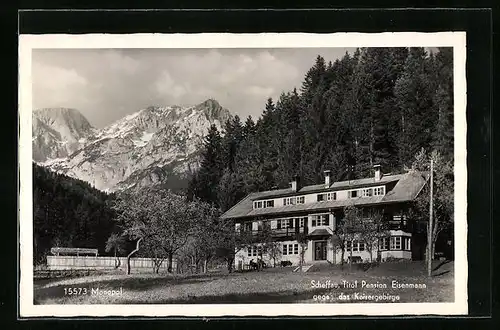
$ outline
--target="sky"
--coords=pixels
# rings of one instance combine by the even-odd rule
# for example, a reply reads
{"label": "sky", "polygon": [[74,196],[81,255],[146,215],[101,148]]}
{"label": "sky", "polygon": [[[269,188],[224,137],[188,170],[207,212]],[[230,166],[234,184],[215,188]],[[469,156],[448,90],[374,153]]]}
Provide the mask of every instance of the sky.
{"label": "sky", "polygon": [[216,99],[222,106],[243,118],[251,115],[255,119],[260,116],[269,96],[276,100],[282,92],[289,92],[295,87],[300,88],[305,74],[313,64],[318,54],[324,57],[326,61],[334,61],[348,52],[353,53],[353,48],[294,48],[292,49],[38,49],[33,51],[32,62],[33,109],[49,107],[64,107],[78,109],[94,127],[101,128],[127,115],[152,105],[166,106],[171,105],[189,106],[198,104],[210,98]]}

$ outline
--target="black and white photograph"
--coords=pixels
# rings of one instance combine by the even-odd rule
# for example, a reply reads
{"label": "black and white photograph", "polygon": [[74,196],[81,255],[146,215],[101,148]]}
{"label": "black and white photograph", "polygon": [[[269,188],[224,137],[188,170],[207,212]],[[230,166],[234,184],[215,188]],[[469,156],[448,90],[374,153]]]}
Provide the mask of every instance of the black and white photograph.
{"label": "black and white photograph", "polygon": [[180,315],[185,316],[252,315],[333,315],[466,314],[467,308],[465,57],[465,33],[315,34],[254,34],[131,35],[118,38],[108,35],[28,35],[20,37],[20,171],[21,314],[32,316]]}

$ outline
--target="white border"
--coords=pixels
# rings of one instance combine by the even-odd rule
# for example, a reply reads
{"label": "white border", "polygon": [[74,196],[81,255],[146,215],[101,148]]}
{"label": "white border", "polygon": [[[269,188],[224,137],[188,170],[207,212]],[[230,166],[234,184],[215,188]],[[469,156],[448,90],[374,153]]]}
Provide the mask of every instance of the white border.
{"label": "white border", "polygon": [[[458,315],[467,314],[467,220],[466,113],[466,77],[465,73],[466,39],[465,32],[418,33],[404,32],[371,34],[361,33],[311,34],[301,33],[239,34],[142,34],[120,35],[93,34],[81,35],[19,35],[19,156],[20,194],[19,198],[20,254],[20,266],[19,311],[21,317],[40,316],[251,316],[280,316],[284,315],[301,316],[370,315]],[[455,189],[455,303],[393,303],[333,304],[249,304],[173,305],[33,305],[33,235],[32,220],[33,216],[32,193],[32,151],[31,130],[32,112],[31,57],[32,50],[38,48],[219,48],[272,48],[377,47],[383,46],[454,47],[454,71]]]}

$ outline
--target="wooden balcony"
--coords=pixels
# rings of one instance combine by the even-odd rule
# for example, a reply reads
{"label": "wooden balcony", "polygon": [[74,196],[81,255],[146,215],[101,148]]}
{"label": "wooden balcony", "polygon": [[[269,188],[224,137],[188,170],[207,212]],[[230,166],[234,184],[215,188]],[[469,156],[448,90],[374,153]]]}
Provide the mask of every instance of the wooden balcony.
{"label": "wooden balcony", "polygon": [[[274,237],[291,237],[295,235],[297,233],[296,228],[285,228],[281,229],[272,229],[270,234]],[[253,234],[251,235],[256,236],[263,235],[263,231],[261,230],[254,230],[250,232]],[[298,232],[300,233],[304,233],[304,227],[300,227]]]}

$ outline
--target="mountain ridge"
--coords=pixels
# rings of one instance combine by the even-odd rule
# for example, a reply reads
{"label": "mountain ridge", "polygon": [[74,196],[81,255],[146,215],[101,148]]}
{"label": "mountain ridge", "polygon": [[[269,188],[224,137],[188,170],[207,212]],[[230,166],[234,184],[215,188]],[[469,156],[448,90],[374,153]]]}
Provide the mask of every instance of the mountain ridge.
{"label": "mountain ridge", "polygon": [[[199,165],[199,159],[204,137],[211,125],[216,125],[220,130],[231,116],[230,111],[223,107],[215,99],[209,99],[196,105],[187,107],[175,106],[149,106],[117,120],[101,129],[96,129],[89,124],[80,126],[87,127],[70,135],[67,141],[63,139],[69,134],[60,134],[58,128],[64,132],[72,131],[68,127],[81,127],[77,125],[72,125],[69,119],[62,127],[46,127],[44,122],[51,122],[50,119],[40,120],[34,112],[34,122],[33,139],[33,158],[37,163],[54,171],[88,182],[98,189],[105,191],[113,191],[136,188],[148,185],[163,185],[167,188],[180,189],[187,187],[187,179]],[[42,140],[46,143],[42,147],[50,151],[57,149],[60,144],[77,143],[72,145],[74,149],[66,152],[48,152],[39,148],[38,140]],[[77,110],[73,109],[64,113],[73,113],[79,122],[83,122],[80,117],[86,118]],[[48,139],[43,137],[59,134],[59,138]],[[59,116],[60,111],[56,109],[55,113]],[[61,123],[61,119],[51,121]]]}

